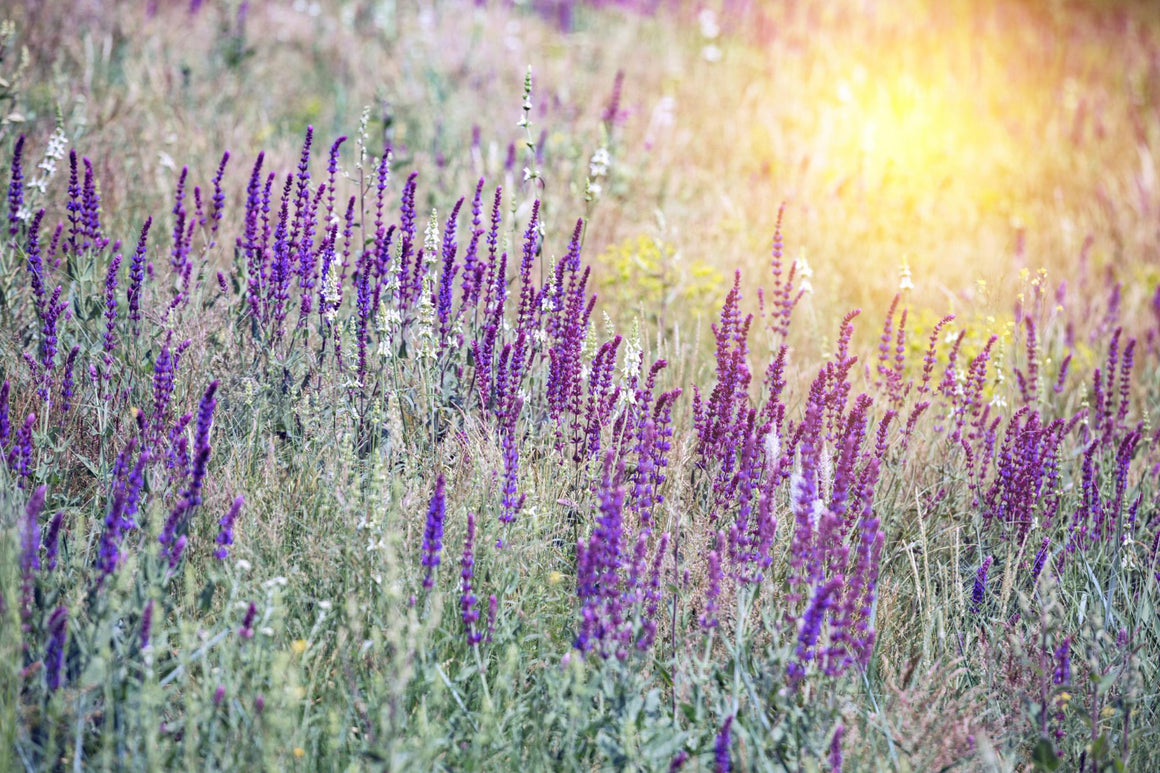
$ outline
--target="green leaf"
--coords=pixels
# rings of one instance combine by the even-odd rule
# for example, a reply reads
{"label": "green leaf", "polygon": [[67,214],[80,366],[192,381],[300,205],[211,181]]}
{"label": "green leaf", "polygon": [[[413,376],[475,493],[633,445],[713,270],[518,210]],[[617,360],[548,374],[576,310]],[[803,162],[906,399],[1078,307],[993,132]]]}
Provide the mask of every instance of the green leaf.
{"label": "green leaf", "polygon": [[198,601],[201,611],[208,611],[211,607],[216,586],[213,580],[207,580],[199,595]]}
{"label": "green leaf", "polygon": [[1091,756],[1093,760],[1101,760],[1106,757],[1108,750],[1108,743],[1105,735],[1100,735],[1092,745]]}
{"label": "green leaf", "polygon": [[1060,761],[1049,739],[1045,738],[1041,738],[1032,753],[1032,760],[1037,770],[1056,771],[1060,765]]}

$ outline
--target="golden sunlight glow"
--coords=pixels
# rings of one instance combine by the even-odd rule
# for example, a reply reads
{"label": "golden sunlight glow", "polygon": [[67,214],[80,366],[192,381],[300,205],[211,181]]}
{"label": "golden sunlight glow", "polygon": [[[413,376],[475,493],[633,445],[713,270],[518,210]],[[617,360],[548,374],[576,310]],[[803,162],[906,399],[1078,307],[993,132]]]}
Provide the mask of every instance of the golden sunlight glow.
{"label": "golden sunlight glow", "polygon": [[830,124],[829,149],[833,166],[858,169],[868,189],[882,185],[901,188],[915,194],[932,192],[956,182],[967,183],[977,180],[1007,155],[1007,141],[998,123],[988,120],[963,97],[955,93],[950,85],[921,81],[922,74],[905,72],[886,78],[876,77],[858,65],[849,78],[836,84],[833,114]]}

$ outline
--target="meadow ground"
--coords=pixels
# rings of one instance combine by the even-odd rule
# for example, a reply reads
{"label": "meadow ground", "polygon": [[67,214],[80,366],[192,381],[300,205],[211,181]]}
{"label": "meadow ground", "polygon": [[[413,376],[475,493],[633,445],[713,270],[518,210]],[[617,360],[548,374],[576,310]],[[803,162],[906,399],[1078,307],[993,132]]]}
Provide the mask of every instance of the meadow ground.
{"label": "meadow ground", "polygon": [[0,268],[0,769],[543,770],[1158,770],[1160,756],[1160,12],[1146,2],[588,2],[198,1],[30,0],[0,10],[0,179],[6,186]]}

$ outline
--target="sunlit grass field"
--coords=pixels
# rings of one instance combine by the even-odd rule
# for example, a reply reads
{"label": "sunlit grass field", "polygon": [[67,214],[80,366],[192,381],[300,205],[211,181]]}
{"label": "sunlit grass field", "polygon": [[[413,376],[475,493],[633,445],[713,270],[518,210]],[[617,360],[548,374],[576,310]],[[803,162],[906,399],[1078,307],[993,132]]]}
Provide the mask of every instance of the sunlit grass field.
{"label": "sunlit grass field", "polygon": [[0,277],[0,769],[1152,771],[1160,765],[1160,12],[1145,2],[463,2],[195,0],[191,3],[52,0],[0,8],[0,182],[5,188]]}

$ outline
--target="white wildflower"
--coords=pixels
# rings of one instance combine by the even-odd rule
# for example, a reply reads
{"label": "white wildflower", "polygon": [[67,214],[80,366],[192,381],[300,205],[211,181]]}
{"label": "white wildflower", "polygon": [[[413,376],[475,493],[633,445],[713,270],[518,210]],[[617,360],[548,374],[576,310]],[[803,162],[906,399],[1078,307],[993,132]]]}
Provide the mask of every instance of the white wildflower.
{"label": "white wildflower", "polygon": [[639,319],[634,322],[634,328],[625,349],[623,372],[625,380],[631,379],[640,372],[643,356],[639,324]]}
{"label": "white wildflower", "polygon": [[403,432],[403,426],[400,408],[396,393],[393,390],[388,396],[386,411],[386,420],[389,437],[396,441],[401,440]]}
{"label": "white wildflower", "polygon": [[606,176],[608,172],[611,162],[611,157],[606,147],[601,147],[591,156],[589,169],[590,177],[594,179]]}
{"label": "white wildflower", "polygon": [[698,21],[701,34],[704,38],[712,40],[718,37],[720,33],[720,28],[715,13],[710,9],[705,8],[698,14]]}
{"label": "white wildflower", "polygon": [[431,211],[425,231],[424,246],[426,262],[431,263],[437,262],[435,256],[438,252],[439,242],[439,230],[437,210],[434,207]]}
{"label": "white wildflower", "polygon": [[904,260],[900,267],[900,273],[899,292],[905,292],[914,289],[914,285],[912,280],[912,276],[908,261]]}
{"label": "white wildflower", "polygon": [[779,458],[781,449],[781,442],[776,428],[772,428],[770,432],[766,435],[764,443],[767,459],[772,460]]}
{"label": "white wildflower", "polygon": [[823,444],[819,462],[819,493],[828,494],[831,490],[833,471],[833,464],[832,455],[828,446]]}
{"label": "white wildflower", "polygon": [[811,280],[813,272],[807,260],[804,253],[796,260],[797,271],[800,281],[800,291],[806,294],[812,294],[813,290]]}
{"label": "white wildflower", "polygon": [[337,313],[337,305],[335,302],[338,296],[338,273],[333,265],[322,280],[322,303],[323,315],[329,325],[333,326],[335,322]]}

